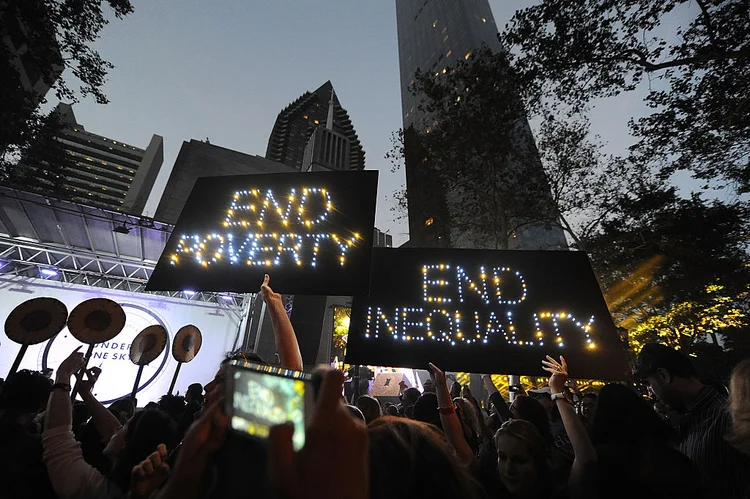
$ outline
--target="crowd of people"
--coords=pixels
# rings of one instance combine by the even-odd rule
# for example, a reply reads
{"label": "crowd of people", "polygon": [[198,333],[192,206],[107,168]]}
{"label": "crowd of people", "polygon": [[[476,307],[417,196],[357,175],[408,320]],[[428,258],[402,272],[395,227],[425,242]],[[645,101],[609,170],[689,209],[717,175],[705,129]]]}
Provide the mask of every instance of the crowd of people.
{"label": "crowd of people", "polygon": [[[469,388],[449,379],[435,364],[430,364],[431,378],[422,391],[402,384],[399,404],[384,403],[365,393],[350,401],[343,396],[344,375],[336,370],[317,369],[313,378],[315,400],[302,450],[294,451],[292,425],[274,426],[264,442],[233,434],[224,410],[226,360],[206,387],[194,382],[183,397],[167,395],[139,410],[133,399],[125,398],[105,407],[91,394],[101,371],[97,368],[84,369],[85,357],[77,350],[58,366],[52,381],[48,374],[22,370],[8,377],[0,387],[0,498],[114,499],[118,497],[172,499],[233,497],[414,499],[419,498],[516,498],[521,499],[638,497],[651,498],[750,498],[750,358],[735,367],[727,391],[703,384],[689,359],[677,351],[661,344],[647,344],[638,355],[634,367],[635,380],[646,385],[649,397],[642,396],[632,383],[611,383],[597,392],[573,393],[568,387],[568,366],[564,357],[540,359],[542,369],[550,373],[547,387],[517,394],[509,405],[488,376],[481,376],[489,398],[479,401]],[[303,361],[291,323],[279,295],[272,291],[267,277],[260,291],[271,317],[281,367],[303,371]],[[236,351],[226,359],[264,363],[256,354]],[[71,401],[71,385],[77,384],[82,401]]]}

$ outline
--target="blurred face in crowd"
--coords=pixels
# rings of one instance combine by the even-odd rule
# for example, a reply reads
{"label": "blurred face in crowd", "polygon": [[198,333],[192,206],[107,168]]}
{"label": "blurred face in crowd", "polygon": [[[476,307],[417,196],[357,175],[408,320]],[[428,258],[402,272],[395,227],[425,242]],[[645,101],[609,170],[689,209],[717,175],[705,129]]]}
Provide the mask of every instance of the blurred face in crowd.
{"label": "blurred face in crowd", "polygon": [[540,476],[538,467],[528,446],[520,439],[507,435],[502,435],[497,439],[498,467],[501,481],[510,493],[515,496],[526,496],[539,488],[540,482]]}
{"label": "blurred face in crowd", "polygon": [[586,420],[591,421],[594,416],[594,412],[596,404],[596,399],[593,397],[583,397],[581,403],[581,414]]}
{"label": "blurred face in crowd", "polygon": [[644,380],[648,388],[650,395],[675,409],[679,409],[682,404],[680,397],[675,391],[671,382],[672,378],[669,372],[661,368],[646,376]]}
{"label": "blurred face in crowd", "polygon": [[111,437],[103,451],[103,455],[114,462],[120,455],[126,443],[126,438],[129,421],[128,421],[115,432]]}
{"label": "blurred face in crowd", "polygon": [[551,394],[543,393],[541,394],[531,394],[530,396],[536,400],[541,403],[545,410],[550,411],[554,406],[553,402],[550,395]]}
{"label": "blurred face in crowd", "polygon": [[220,397],[224,389],[225,373],[225,366],[221,365],[212,381],[205,385],[205,394],[203,404],[204,407],[208,407],[216,400]]}

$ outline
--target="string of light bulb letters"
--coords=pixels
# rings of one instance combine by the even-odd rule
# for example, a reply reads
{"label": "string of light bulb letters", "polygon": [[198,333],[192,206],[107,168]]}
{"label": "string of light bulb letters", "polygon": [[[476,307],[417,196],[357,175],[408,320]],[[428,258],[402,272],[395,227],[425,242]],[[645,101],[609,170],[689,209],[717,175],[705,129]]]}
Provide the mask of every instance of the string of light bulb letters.
{"label": "string of light bulb letters", "polygon": [[[341,267],[345,266],[347,254],[362,238],[357,232],[348,235],[326,232],[323,226],[335,209],[328,189],[316,187],[304,187],[299,190],[293,188],[281,195],[270,189],[263,190],[257,189],[239,190],[235,192],[220,224],[223,228],[221,232],[215,231],[209,234],[181,235],[175,251],[169,256],[172,266],[191,259],[205,267],[219,263],[240,264],[269,267],[291,262],[301,267],[308,265],[314,268],[319,262],[320,256],[330,248],[337,253],[336,257]],[[318,204],[312,208],[313,200]]]}
{"label": "string of light bulb letters", "polygon": [[[388,334],[394,341],[411,342],[437,342],[451,345],[480,343],[486,344],[495,336],[501,337],[505,343],[526,347],[553,345],[564,349],[565,341],[561,332],[561,323],[570,326],[581,334],[587,348],[593,349],[597,346],[592,337],[594,316],[583,322],[569,312],[562,310],[533,313],[534,331],[532,336],[524,338],[520,337],[515,323],[513,310],[495,311],[486,308],[499,305],[507,309],[519,305],[527,299],[528,291],[526,282],[521,272],[504,266],[490,267],[481,266],[473,273],[462,266],[452,266],[448,264],[429,264],[421,267],[423,306],[386,308],[372,305],[368,306],[365,324],[365,338],[376,339]],[[481,310],[466,311],[466,304],[472,301],[483,306]]]}

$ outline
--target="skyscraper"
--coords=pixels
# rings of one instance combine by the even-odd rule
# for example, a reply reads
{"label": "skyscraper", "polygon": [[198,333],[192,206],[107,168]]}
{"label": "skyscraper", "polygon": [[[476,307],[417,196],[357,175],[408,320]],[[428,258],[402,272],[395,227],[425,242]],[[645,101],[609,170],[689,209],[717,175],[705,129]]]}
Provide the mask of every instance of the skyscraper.
{"label": "skyscraper", "polygon": [[[481,234],[473,234],[468,238],[452,225],[452,215],[462,209],[460,199],[443,191],[437,180],[420,168],[427,159],[425,151],[421,149],[418,138],[425,115],[418,109],[419,97],[410,92],[416,70],[438,74],[462,60],[468,60],[474,51],[484,44],[494,51],[499,51],[501,46],[497,36],[497,29],[488,0],[396,0],[397,24],[404,137],[410,236],[412,246],[437,247],[451,246],[458,247],[477,246],[469,241],[484,240],[493,241],[491,237],[483,238]],[[511,249],[550,249],[566,247],[564,232],[556,227],[529,226],[516,236],[510,244]],[[518,142],[533,142],[530,129],[526,123],[518,130],[527,140]],[[531,160],[526,168],[541,168],[540,162]],[[539,196],[551,196],[547,193],[540,192]]]}
{"label": "skyscraper", "polygon": [[[44,175],[37,175],[37,190],[56,196],[62,196],[79,203],[140,215],[144,207],[163,160],[163,138],[154,134],[146,149],[141,148],[86,131],[83,125],[77,122],[71,105],[60,102],[56,109],[64,126],[55,137],[72,159],[63,167],[56,165],[32,165],[37,172],[43,171]],[[55,186],[49,178],[59,178],[59,186]]]}
{"label": "skyscraper", "polygon": [[[290,104],[279,113],[269,139],[266,155],[267,159],[285,164],[298,170],[302,170],[305,163],[306,149],[308,149],[308,161],[305,166],[315,163],[326,168],[340,170],[364,170],[365,153],[347,112],[341,105],[329,80],[313,92],[306,92]],[[348,152],[342,150],[345,144],[339,142],[341,138],[348,140]],[[329,156],[321,156],[320,152],[324,148]],[[318,129],[328,129],[334,133],[322,131],[316,133]],[[313,149],[318,149],[318,155],[313,156]],[[311,136],[313,140],[309,147]]]}

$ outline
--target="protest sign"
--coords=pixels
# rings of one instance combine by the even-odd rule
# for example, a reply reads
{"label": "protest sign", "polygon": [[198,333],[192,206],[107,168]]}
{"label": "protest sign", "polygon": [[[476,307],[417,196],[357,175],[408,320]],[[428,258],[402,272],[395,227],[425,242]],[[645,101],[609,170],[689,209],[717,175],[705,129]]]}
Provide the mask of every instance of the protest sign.
{"label": "protest sign", "polygon": [[373,252],[371,291],[369,296],[359,296],[354,299],[347,346],[346,362],[350,364],[377,365],[426,369],[429,361],[444,369],[454,371],[534,375],[542,375],[541,362],[545,355],[565,356],[571,367],[571,376],[606,379],[626,379],[628,370],[625,353],[586,254],[572,251],[502,251],[435,249],[397,249],[375,248]]}
{"label": "protest sign", "polygon": [[266,272],[272,275],[271,285],[275,291],[291,294],[338,295],[366,294],[368,290],[377,182],[377,171],[357,172],[323,172],[215,177],[198,179],[161,257],[147,285],[147,290],[170,290],[253,292],[258,290]]}

